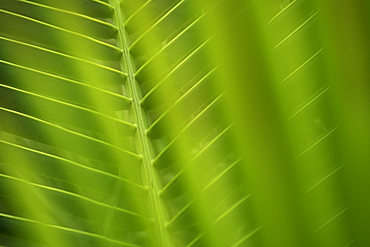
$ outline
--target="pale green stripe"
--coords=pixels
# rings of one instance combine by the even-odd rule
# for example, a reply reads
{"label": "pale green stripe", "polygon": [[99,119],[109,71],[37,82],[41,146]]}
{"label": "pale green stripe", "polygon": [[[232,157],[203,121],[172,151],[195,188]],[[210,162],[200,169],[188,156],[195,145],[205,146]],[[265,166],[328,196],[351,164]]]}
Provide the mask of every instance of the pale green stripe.
{"label": "pale green stripe", "polygon": [[158,87],[162,85],[162,83],[174,73],[186,63],[189,59],[206,45],[210,39],[208,39],[205,41],[195,49],[188,55],[178,64],[169,72],[168,72],[166,76],[155,85],[142,99],[141,101],[145,101],[148,96],[152,94]]}
{"label": "pale green stripe", "polygon": [[0,213],[0,217],[1,216],[11,219],[15,219],[15,220],[27,222],[52,228],[65,231],[76,233],[93,237],[99,238],[105,240],[109,242],[132,247],[139,247],[141,246],[131,244],[116,240],[100,235],[83,231],[75,229],[60,226],[56,225],[48,224],[38,221],[21,217]]}
{"label": "pale green stripe", "polygon": [[147,218],[141,215],[131,211],[121,208],[107,204],[88,198],[84,196],[67,191],[60,189],[35,183],[16,177],[3,174],[0,173],[0,177],[3,177],[14,180],[24,183],[28,185],[31,185],[35,187],[44,189],[57,192],[63,194],[80,199],[91,203],[95,204],[112,209],[138,217],[145,219],[147,219]]}
{"label": "pale green stripe", "polygon": [[108,119],[112,121],[121,123],[127,126],[133,128],[131,129],[136,129],[136,126],[133,124],[123,120],[109,116],[93,110],[83,107],[73,104],[55,99],[45,96],[34,93],[20,89],[16,88],[6,85],[0,83],[0,87],[4,87],[7,88],[30,95],[41,98],[58,103],[59,104],[68,106],[72,108],[79,109],[79,110],[89,112],[100,117]]}
{"label": "pale green stripe", "polygon": [[313,19],[313,17],[319,12],[317,11],[314,13],[305,21],[294,30],[281,41],[276,45],[275,46],[273,49],[275,49],[279,47],[281,45],[292,36],[298,31],[312,19]]}
{"label": "pale green stripe", "polygon": [[5,111],[13,113],[27,118],[32,119],[38,122],[57,128],[66,132],[74,135],[79,136],[97,143],[103,144],[103,145],[111,147],[126,154],[141,160],[141,157],[138,155],[127,150],[122,149],[116,146],[106,142],[96,139],[86,135],[82,134],[78,132],[73,131],[60,126],[43,120],[29,115],[25,114],[12,110],[6,108],[0,107],[0,109]]}

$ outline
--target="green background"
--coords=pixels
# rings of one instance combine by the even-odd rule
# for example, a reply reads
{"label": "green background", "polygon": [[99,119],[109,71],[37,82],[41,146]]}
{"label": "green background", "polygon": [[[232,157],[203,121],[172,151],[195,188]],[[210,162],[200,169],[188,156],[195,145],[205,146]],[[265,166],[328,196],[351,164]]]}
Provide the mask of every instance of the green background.
{"label": "green background", "polygon": [[8,247],[73,246],[190,246],[219,247],[242,246],[334,246],[370,246],[370,62],[369,45],[370,7],[366,1],[268,0],[264,1],[234,0],[105,0],[0,0],[0,244]]}

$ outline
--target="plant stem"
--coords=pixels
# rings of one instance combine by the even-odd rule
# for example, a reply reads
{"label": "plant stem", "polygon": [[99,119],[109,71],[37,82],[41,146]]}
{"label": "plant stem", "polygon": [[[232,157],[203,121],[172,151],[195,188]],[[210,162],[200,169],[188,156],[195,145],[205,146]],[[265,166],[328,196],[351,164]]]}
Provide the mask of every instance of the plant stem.
{"label": "plant stem", "polygon": [[136,67],[132,59],[130,52],[130,41],[124,25],[125,19],[124,14],[117,0],[113,0],[112,4],[115,9],[115,15],[114,19],[118,28],[118,45],[123,51],[123,57],[121,63],[121,67],[127,74],[127,80],[126,85],[128,97],[131,97],[133,101],[132,108],[132,116],[137,125],[137,137],[138,143],[137,147],[143,158],[144,172],[145,177],[144,182],[148,188],[150,204],[153,207],[151,212],[154,222],[157,237],[153,244],[155,246],[170,246],[166,228],[165,225],[167,213],[163,205],[159,196],[160,186],[156,177],[155,169],[152,164],[155,156],[153,145],[150,139],[147,135],[148,123],[146,114],[140,103],[142,98],[142,95],[140,87],[135,77]]}

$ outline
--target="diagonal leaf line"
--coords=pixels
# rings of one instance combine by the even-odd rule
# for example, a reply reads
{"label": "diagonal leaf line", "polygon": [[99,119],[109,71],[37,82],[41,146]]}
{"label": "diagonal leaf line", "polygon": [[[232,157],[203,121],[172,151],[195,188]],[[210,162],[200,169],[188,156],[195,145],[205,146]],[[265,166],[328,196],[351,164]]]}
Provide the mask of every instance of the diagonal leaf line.
{"label": "diagonal leaf line", "polygon": [[73,104],[55,99],[41,95],[27,91],[20,89],[16,88],[6,85],[0,83],[0,87],[2,87],[10,89],[16,91],[21,92],[25,94],[31,95],[36,97],[45,99],[59,104],[71,107],[71,108],[80,109],[78,110],[89,112],[93,114],[101,117],[106,118],[113,121],[121,123],[133,129],[136,129],[136,126],[133,124],[129,122],[124,121],[120,119],[109,116],[93,110],[83,107]]}
{"label": "diagonal leaf line", "polygon": [[[203,188],[201,192],[204,192],[210,188],[217,180],[223,176],[229,171],[237,164],[239,160],[232,164],[220,174],[210,182],[207,186]],[[185,206],[169,221],[167,225],[169,226],[170,225],[179,217],[185,212],[187,208],[189,208],[191,204],[193,204],[195,200],[193,200],[190,202]],[[174,178],[160,191],[160,195],[161,195],[167,190],[171,183],[172,185],[176,179],[177,180],[180,176],[188,167],[185,167],[185,168],[178,172]]]}
{"label": "diagonal leaf line", "polygon": [[352,244],[356,242],[356,239],[353,240],[349,242],[349,243],[345,245],[345,247],[349,247],[353,245]]}
{"label": "diagonal leaf line", "polygon": [[70,130],[64,127],[49,122],[29,115],[28,114],[24,114],[20,112],[1,107],[0,106],[0,110],[2,110],[8,112],[27,118],[31,119],[44,124],[61,130],[74,135],[81,137],[100,144],[111,147],[128,155],[136,158],[141,160],[141,156],[124,149],[118,147],[109,143],[96,139],[78,132]]}
{"label": "diagonal leaf line", "polygon": [[21,45],[24,46],[31,47],[34,49],[39,50],[56,55],[69,58],[75,60],[88,64],[95,65],[93,66],[99,67],[105,70],[113,72],[117,74],[119,74],[126,77],[128,75],[127,74],[119,70],[114,69],[110,67],[105,66],[101,64],[93,62],[89,60],[84,59],[70,55],[52,50],[48,49],[35,45],[34,45],[16,40],[3,37],[0,37],[0,39],[5,40],[12,43],[16,43]]}
{"label": "diagonal leaf line", "polygon": [[[16,1],[29,2],[36,5],[37,3],[37,5],[46,6],[50,8],[52,8],[63,11],[69,12],[70,11],[66,10],[55,7],[47,5],[45,5],[38,3],[32,2],[35,0],[18,0]],[[112,9],[112,6],[105,2],[101,0],[90,0],[88,1],[94,2],[109,8]],[[83,14],[78,14],[81,15],[86,16]],[[72,13],[74,13],[73,11]],[[87,15],[86,17],[88,17]]]}
{"label": "diagonal leaf line", "polygon": [[307,189],[304,193],[307,193],[311,191],[318,186],[328,179],[336,173],[343,167],[341,166],[339,166],[339,167],[335,169],[331,172],[322,178],[314,184]]}
{"label": "diagonal leaf line", "polygon": [[252,231],[242,238],[237,242],[230,247],[235,247],[239,246],[245,241],[251,237],[259,231],[262,227],[258,227]]}
{"label": "diagonal leaf line", "polygon": [[288,35],[276,45],[275,46],[273,49],[274,50],[277,48],[292,36],[298,31],[312,19],[313,19],[314,15],[315,17],[316,15],[319,11],[317,11],[314,13],[305,21],[295,29]]}
{"label": "diagonal leaf line", "polygon": [[216,103],[224,94],[223,92],[221,95],[220,95],[214,100],[204,109],[193,119],[185,126],[177,136],[173,138],[171,142],[159,153],[153,161],[153,165],[155,165],[155,164],[160,157],[174,144],[181,135],[182,134],[199,119],[204,113],[208,111],[213,107],[214,107]]}
{"label": "diagonal leaf line", "polygon": [[224,135],[225,135],[225,133],[234,125],[232,124],[231,124],[228,126],[222,131],[214,138],[204,147],[203,148],[202,150],[198,151],[198,152],[193,158],[191,161],[193,161],[200,157],[203,153],[204,153]]}
{"label": "diagonal leaf line", "polygon": [[273,17],[272,17],[268,23],[265,25],[268,25],[278,17],[284,12],[288,9],[294,4],[296,3],[296,0],[294,0],[286,6],[281,10]]}
{"label": "diagonal leaf line", "polygon": [[217,176],[209,183],[208,184],[204,189],[204,191],[209,189],[214,183],[222,177],[233,168],[243,159],[241,158],[240,158],[234,162],[229,166],[221,173]]}
{"label": "diagonal leaf line", "polygon": [[[204,73],[206,73],[206,74],[201,77],[198,81],[194,83],[194,85],[189,88],[185,93],[183,93],[175,103],[179,100],[187,97],[193,92],[191,91],[195,91],[197,87],[201,86],[199,85],[206,81],[207,78],[211,76],[210,75],[214,73],[214,71],[218,68],[218,64],[217,66],[207,66],[204,68],[198,71],[189,82],[188,84],[184,84],[180,90],[186,91],[183,89],[187,87],[187,85],[188,85],[199,76]],[[207,74],[205,71],[208,71]],[[212,69],[208,68],[211,67]]]}
{"label": "diagonal leaf line", "polygon": [[[261,227],[258,227],[247,235],[245,236],[232,246],[237,246],[249,238],[261,229]],[[201,232],[196,238],[187,245],[186,246],[188,247],[193,246],[204,234],[205,236],[206,231]],[[252,195],[250,194],[243,198],[238,204],[247,199]],[[230,209],[227,211],[231,212],[234,208]],[[219,221],[217,220],[212,223],[215,224]],[[226,214],[222,214],[225,215],[226,217]],[[237,204],[236,207],[238,206]]]}
{"label": "diagonal leaf line", "polygon": [[330,224],[335,220],[345,213],[350,207],[346,207],[331,218],[325,222],[320,226],[316,228],[313,232],[314,233],[318,232],[320,230]]}
{"label": "diagonal leaf line", "polygon": [[1,12],[15,16],[19,18],[25,19],[32,22],[37,23],[41,25],[49,27],[60,31],[78,36],[94,42],[106,47],[108,47],[111,49],[118,51],[122,53],[122,51],[118,48],[117,47],[99,40],[86,35],[65,29],[48,23],[31,18],[26,16],[8,11],[0,9],[0,13]]}
{"label": "diagonal leaf line", "polygon": [[331,87],[332,86],[329,86],[327,87],[313,98],[310,100],[305,104],[291,116],[290,115],[289,120],[293,118],[303,111],[305,109],[319,98],[328,91]]}
{"label": "diagonal leaf line", "polygon": [[245,201],[252,196],[252,193],[251,193],[247,195],[238,202],[236,203],[221,215],[216,219],[214,223],[216,223],[221,220],[225,217],[235,209],[239,206]]}
{"label": "diagonal leaf line", "polygon": [[148,4],[152,2],[152,0],[148,0],[141,6],[139,6],[141,7],[137,9],[131,16],[126,19],[124,23],[122,23],[124,26],[125,27],[137,14],[145,8]]}
{"label": "diagonal leaf line", "polygon": [[146,190],[146,188],[141,185],[134,183],[131,181],[122,177],[114,175],[110,173],[106,172],[87,166],[78,163],[65,158],[54,155],[37,150],[16,144],[3,140],[0,139],[0,143],[2,143],[6,145],[12,146],[16,148],[25,150],[34,153],[51,158],[62,161],[63,162],[69,163],[78,167],[98,173],[124,182],[131,185],[141,189]]}
{"label": "diagonal leaf line", "polygon": [[169,222],[166,223],[166,228],[168,228],[185,212],[186,212],[195,201],[195,199],[192,200],[179,211],[176,215],[171,218]]}
{"label": "diagonal leaf line", "polygon": [[181,4],[185,2],[185,0],[181,0],[172,7],[160,18],[154,23],[141,35],[130,45],[130,50],[147,34],[151,31],[163,21],[174,11],[180,6],[181,6]]}
{"label": "diagonal leaf line", "polygon": [[[256,1],[252,0],[254,1],[249,1],[249,3],[244,6],[236,13],[230,18],[227,18],[229,19],[223,21],[223,26],[217,28],[220,30],[223,30],[225,28],[229,25],[233,23],[234,23],[234,21],[242,15],[244,14],[245,16],[245,11]],[[215,3],[211,9],[215,8],[218,5],[223,2],[225,1],[223,0],[219,0],[216,4]]]}
{"label": "diagonal leaf line", "polygon": [[[241,159],[238,160],[232,164],[227,168],[220,174],[211,181],[207,186],[203,188],[201,192],[205,192],[207,190],[218,180],[234,167]],[[167,228],[168,227],[178,218],[193,204],[195,200],[193,200],[190,202],[185,206],[173,217],[171,219],[167,224]],[[178,172],[181,173],[182,171]]]}
{"label": "diagonal leaf line", "polygon": [[0,213],[0,216],[16,220],[35,224],[40,225],[47,227],[61,230],[89,236],[94,237],[105,240],[112,243],[120,244],[125,246],[136,247],[140,247],[140,246],[127,243],[109,238],[101,235],[88,232],[75,229],[51,224],[44,223],[36,220],[30,219],[25,218],[8,214]]}
{"label": "diagonal leaf line", "polygon": [[71,79],[58,75],[53,74],[35,69],[20,65],[6,61],[0,59],[0,63],[2,63],[15,67],[30,71],[47,76],[55,78],[61,80],[70,82],[70,83],[79,85],[96,90],[101,92],[121,99],[126,101],[127,102],[132,103],[132,99],[122,95],[114,93],[110,91],[105,90],[101,88],[93,86],[94,85],[87,84]]}
{"label": "diagonal leaf line", "polygon": [[165,112],[160,115],[162,116],[159,117],[151,124],[147,130],[148,135],[149,134],[153,128],[155,126],[163,119],[165,115],[166,115],[173,109],[182,101],[188,96],[189,96],[191,92],[195,91],[198,86],[203,82],[204,82],[206,78],[207,78],[214,72],[216,68],[214,68],[205,75],[197,82],[185,93],[174,102],[171,106],[167,108]]}
{"label": "diagonal leaf line", "polygon": [[321,49],[313,55],[297,68],[293,71],[280,82],[281,83],[285,82],[287,80],[291,77],[306,65],[318,55],[324,48]]}
{"label": "diagonal leaf line", "polygon": [[203,14],[200,16],[189,25],[172,39],[172,40],[167,43],[156,53],[152,56],[136,71],[135,76],[139,75],[142,70],[151,62],[165,50],[172,44],[177,40],[198,22],[205,14]]}
{"label": "diagonal leaf line", "polygon": [[300,157],[302,156],[313,148],[317,145],[322,141],[332,134],[335,130],[337,130],[338,127],[334,127],[336,128],[332,128],[332,130],[328,131],[329,132],[325,134],[325,135],[320,138],[310,146],[304,151],[297,156]]}
{"label": "diagonal leaf line", "polygon": [[108,208],[109,208],[138,217],[149,220],[148,219],[141,215],[137,213],[121,208],[119,208],[115,206],[113,206],[97,201],[81,195],[64,190],[60,189],[35,183],[16,177],[11,176],[3,174],[0,173],[0,177],[2,177],[6,178],[20,182],[39,188],[52,191],[63,194],[83,200],[95,204]]}
{"label": "diagonal leaf line", "polygon": [[28,0],[17,0],[17,1],[40,7],[42,8],[49,9],[60,12],[69,14],[75,16],[77,16],[81,18],[90,20],[90,21],[98,23],[105,26],[108,26],[113,29],[118,30],[115,26],[109,23],[96,18],[93,18],[87,15],[82,14],[75,12],[51,6],[42,4],[36,2],[32,2]]}
{"label": "diagonal leaf line", "polygon": [[166,76],[157,83],[142,99],[141,102],[145,101],[148,97],[150,95],[168,78],[180,68],[195,54],[200,50],[207,44],[210,39],[209,37],[206,41],[205,41],[195,49],[188,55],[178,64],[172,69],[168,72]]}
{"label": "diagonal leaf line", "polygon": [[100,0],[88,0],[96,3],[97,3],[101,5],[105,5],[104,6],[114,10],[114,9],[111,5],[106,2],[108,1]]}
{"label": "diagonal leaf line", "polygon": [[194,245],[200,238],[206,234],[206,231],[204,231],[199,234],[198,235],[198,236],[193,239],[190,243],[186,245],[186,247],[190,247]]}

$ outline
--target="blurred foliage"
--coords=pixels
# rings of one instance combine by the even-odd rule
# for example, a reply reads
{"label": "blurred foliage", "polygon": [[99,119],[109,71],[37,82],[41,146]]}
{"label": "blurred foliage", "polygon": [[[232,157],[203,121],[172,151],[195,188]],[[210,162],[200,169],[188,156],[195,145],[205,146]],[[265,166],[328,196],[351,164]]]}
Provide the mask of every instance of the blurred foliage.
{"label": "blurred foliage", "polygon": [[15,247],[20,246],[118,246],[210,246],[214,247],[259,246],[370,246],[370,127],[370,54],[368,46],[370,42],[370,4],[365,1],[272,0],[262,1],[240,0],[63,0],[0,0],[0,245]]}

